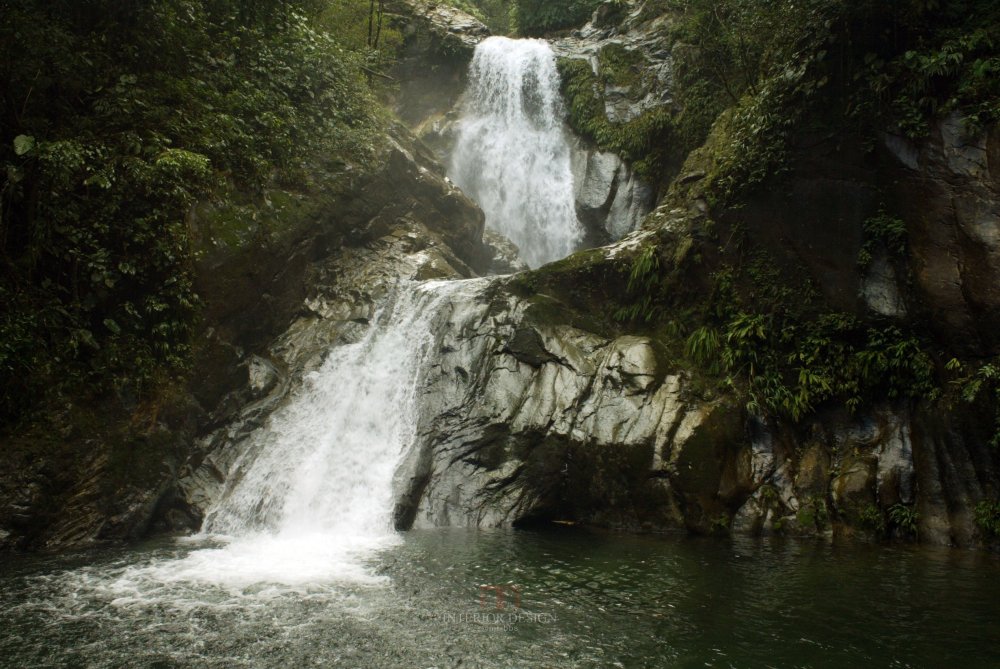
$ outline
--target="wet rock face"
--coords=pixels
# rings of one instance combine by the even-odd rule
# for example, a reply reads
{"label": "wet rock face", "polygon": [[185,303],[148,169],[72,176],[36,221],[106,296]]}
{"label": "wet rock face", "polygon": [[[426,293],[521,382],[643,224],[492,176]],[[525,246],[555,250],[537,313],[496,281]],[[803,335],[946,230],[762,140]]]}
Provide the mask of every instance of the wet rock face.
{"label": "wet rock face", "polygon": [[404,41],[392,74],[399,84],[400,89],[395,111],[406,123],[415,128],[454,109],[465,86],[466,71],[476,45],[490,35],[488,28],[474,17],[445,3],[425,0],[397,0],[387,3],[393,25],[402,33]]}
{"label": "wet rock face", "polygon": [[613,153],[597,151],[577,141],[573,147],[571,167],[573,171],[576,213],[587,234],[586,246],[597,246],[621,239],[630,232],[638,229],[646,215],[652,210],[655,198],[654,191],[637,176],[629,166]]}
{"label": "wet rock face", "polygon": [[[398,527],[459,526],[505,526],[532,519],[582,521],[623,528],[705,527],[725,509],[717,494],[725,463],[742,439],[741,414],[727,406],[688,399],[684,374],[663,368],[648,337],[605,337],[571,326],[539,307],[539,297],[519,298],[510,293],[506,278],[479,279],[439,315],[436,347],[421,378],[417,442],[396,475]],[[197,444],[197,452],[182,469],[179,483],[162,499],[156,527],[197,527],[204,512],[214,504],[251,434],[287,399],[303,374],[318,367],[330,347],[356,340],[380,297],[397,278],[416,278],[433,258],[448,265],[455,261],[444,247],[421,246],[405,227],[329,262],[327,283],[307,304],[308,309],[261,355],[249,360],[248,386],[255,394]],[[462,275],[450,265],[451,279]]]}
{"label": "wet rock face", "polygon": [[647,110],[672,103],[673,77],[672,68],[671,41],[667,36],[671,19],[667,13],[648,19],[643,2],[625,2],[619,12],[597,11],[592,21],[571,35],[553,40],[553,48],[559,57],[587,60],[596,74],[601,74],[602,51],[613,50],[626,54],[627,58],[636,62],[640,85],[628,85],[610,80],[604,85],[605,116],[613,123],[626,123],[637,118]]}
{"label": "wet rock face", "polygon": [[[626,3],[613,8],[610,4],[602,5],[595,13],[594,20],[572,35],[552,40],[552,46],[558,57],[586,61],[597,76],[605,78],[603,94],[605,118],[614,125],[628,123],[649,110],[672,104],[672,64],[668,39],[663,35],[669,20],[663,16],[651,21],[644,18],[642,3]],[[591,246],[616,241],[638,228],[645,217],[654,207],[656,193],[620,157],[597,149],[578,139],[574,148],[573,165],[577,214],[587,230]],[[614,69],[624,69],[629,75],[618,74]]]}
{"label": "wet rock face", "polygon": [[[967,546],[980,542],[972,511],[998,473],[979,420],[934,415],[929,408],[883,406],[853,416],[841,411],[824,411],[798,425],[761,423],[723,399],[705,399],[692,391],[690,374],[664,359],[646,336],[601,334],[586,329],[586,315],[541,294],[523,296],[506,277],[476,280],[439,315],[436,342],[420,381],[417,441],[396,473],[396,527],[506,526],[535,521],[570,521],[637,530],[683,528],[702,533],[726,530],[754,534],[779,533],[827,537],[886,537]],[[247,383],[256,393],[230,421],[198,442],[201,456],[189,462],[158,516],[158,524],[196,528],[202,512],[214,502],[248,434],[283,403],[301,375],[317,367],[330,347],[359,338],[379,298],[398,277],[417,278],[431,266],[450,277],[462,277],[461,262],[442,244],[427,242],[429,230],[403,225],[328,262],[323,281],[301,315],[268,349],[267,364],[251,359]],[[606,261],[636,242],[631,238],[600,252]]]}
{"label": "wet rock face", "polygon": [[778,533],[827,537],[890,538],[936,544],[970,547],[978,545],[981,538],[971,511],[996,475],[996,459],[985,444],[986,436],[969,416],[939,416],[926,407],[904,409],[887,406],[854,416],[838,411],[823,412],[799,426],[751,424],[750,444],[730,464],[728,486],[745,491],[746,499],[735,507],[730,528],[740,533],[763,534]]}
{"label": "wet rock face", "polygon": [[85,546],[100,542],[138,539],[147,531],[159,500],[169,487],[183,453],[194,433],[199,408],[190,401],[161,411],[160,415],[142,415],[143,425],[132,425],[130,431],[122,428],[122,416],[102,415],[98,418],[81,408],[71,408],[54,419],[60,426],[56,433],[32,433],[20,434],[6,442],[0,452],[0,466],[5,475],[0,478],[0,550],[56,550],[74,546]]}
{"label": "wet rock face", "polygon": [[898,163],[896,189],[902,217],[907,223],[912,260],[911,265],[919,299],[925,305],[938,334],[955,349],[983,355],[1000,353],[1000,202],[1000,136],[996,131],[968,136],[962,118],[953,115],[939,123],[928,140],[919,147],[900,137],[886,135],[883,142]]}
{"label": "wet rock face", "polygon": [[[926,321],[948,349],[967,355],[990,356],[1000,352],[1000,210],[1000,136],[995,132],[966,137],[963,120],[955,115],[934,125],[931,136],[918,145],[900,136],[884,134],[878,154],[866,156],[848,137],[835,147],[828,142],[810,142],[803,137],[794,168],[783,187],[759,193],[731,219],[754,230],[755,242],[769,249],[774,257],[790,257],[807,269],[827,299],[838,309],[860,315]],[[859,255],[866,240],[863,224],[886,206],[906,224],[906,253],[893,256],[876,248],[869,263],[859,265]],[[892,184],[884,190],[879,183]]]}
{"label": "wet rock face", "polygon": [[648,338],[629,336],[608,339],[570,326],[544,322],[534,315],[530,303],[504,293],[503,285],[486,288],[478,300],[455,306],[433,370],[429,370],[422,390],[423,404],[419,442],[397,475],[401,499],[395,516],[400,527],[463,526],[503,526],[530,519],[581,521],[620,527],[674,527],[702,523],[706,512],[701,497],[714,501],[726,446],[740,439],[739,419],[720,429],[718,417],[730,410],[684,399],[684,377],[661,370]]}

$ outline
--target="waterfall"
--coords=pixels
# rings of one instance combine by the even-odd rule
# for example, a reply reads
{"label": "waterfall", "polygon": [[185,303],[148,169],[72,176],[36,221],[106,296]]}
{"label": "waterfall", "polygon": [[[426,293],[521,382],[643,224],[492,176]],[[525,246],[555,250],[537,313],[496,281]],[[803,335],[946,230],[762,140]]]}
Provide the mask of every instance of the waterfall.
{"label": "waterfall", "polygon": [[485,212],[487,225],[511,239],[520,249],[522,258],[533,267],[564,257],[578,248],[584,234],[575,212],[570,146],[564,129],[559,77],[553,52],[546,41],[531,39],[515,40],[503,37],[490,37],[479,44],[474,55],[450,167],[450,176]]}
{"label": "waterfall", "polygon": [[234,535],[258,531],[289,534],[316,532],[350,536],[388,533],[392,500],[391,479],[400,455],[413,440],[415,429],[415,392],[423,359],[432,342],[432,323],[449,291],[447,284],[402,285],[377,314],[365,337],[359,342],[332,349],[320,368],[306,376],[295,398],[258,432],[231,476],[233,484],[206,519],[207,532]]}
{"label": "waterfall", "polygon": [[394,502],[392,484],[394,473],[415,439],[419,388],[429,353],[458,293],[477,287],[479,280],[404,284],[398,287],[373,319],[366,336],[358,342],[334,348],[319,368],[305,377],[299,390],[253,435],[230,473],[220,500],[207,514],[203,534],[226,539],[225,548],[200,550],[156,573],[156,580],[205,581],[242,587],[255,583],[309,584],[334,580],[364,581],[371,578],[362,565],[365,556],[397,540],[391,519]]}

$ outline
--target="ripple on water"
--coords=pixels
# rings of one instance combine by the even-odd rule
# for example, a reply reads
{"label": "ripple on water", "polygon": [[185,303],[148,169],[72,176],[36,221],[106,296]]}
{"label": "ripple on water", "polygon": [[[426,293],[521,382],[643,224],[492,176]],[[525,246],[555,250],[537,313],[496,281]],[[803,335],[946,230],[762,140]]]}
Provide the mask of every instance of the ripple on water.
{"label": "ripple on water", "polygon": [[[246,558],[250,547],[222,540],[153,544],[140,549],[11,561],[0,578],[0,666],[408,667],[814,667],[885,666],[898,667],[996,667],[998,634],[991,623],[1000,589],[996,560],[962,554],[892,548],[840,550],[807,542],[694,540],[682,537],[646,538],[587,532],[430,531],[407,533],[389,545],[328,546],[313,552],[253,547],[256,555],[271,555],[260,563]],[[521,613],[535,617],[507,628],[471,615],[481,612],[480,585],[517,584],[523,596]],[[281,564],[297,578],[275,578],[272,571]]]}

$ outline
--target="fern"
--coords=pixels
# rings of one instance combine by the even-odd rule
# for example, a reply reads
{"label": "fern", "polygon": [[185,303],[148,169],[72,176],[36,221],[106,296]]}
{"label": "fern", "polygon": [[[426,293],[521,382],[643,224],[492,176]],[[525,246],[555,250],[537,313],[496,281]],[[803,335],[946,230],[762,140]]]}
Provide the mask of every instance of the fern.
{"label": "fern", "polygon": [[656,245],[646,245],[634,259],[630,268],[627,289],[630,302],[616,310],[613,317],[620,322],[637,321],[645,323],[652,323],[662,315],[662,307],[658,302],[656,293],[660,283],[660,260]]}

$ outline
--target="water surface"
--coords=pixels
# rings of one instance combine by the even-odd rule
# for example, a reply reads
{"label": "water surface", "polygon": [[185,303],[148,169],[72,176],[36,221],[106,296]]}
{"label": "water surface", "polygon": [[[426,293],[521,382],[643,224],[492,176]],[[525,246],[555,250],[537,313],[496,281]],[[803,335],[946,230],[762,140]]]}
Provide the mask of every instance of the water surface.
{"label": "water surface", "polygon": [[[213,551],[229,552],[203,540],[160,540],[140,547],[57,556],[4,558],[0,580],[0,665],[13,667],[330,667],[994,667],[1000,664],[1000,633],[993,621],[1000,595],[996,558],[951,550],[864,546],[832,547],[821,543],[775,540],[694,539],[682,536],[642,537],[574,530],[551,532],[442,530],[408,532],[398,542],[359,558],[352,568],[322,570],[322,578],[250,583],[226,577],[212,566]],[[504,589],[503,609],[497,609],[496,588]]]}

